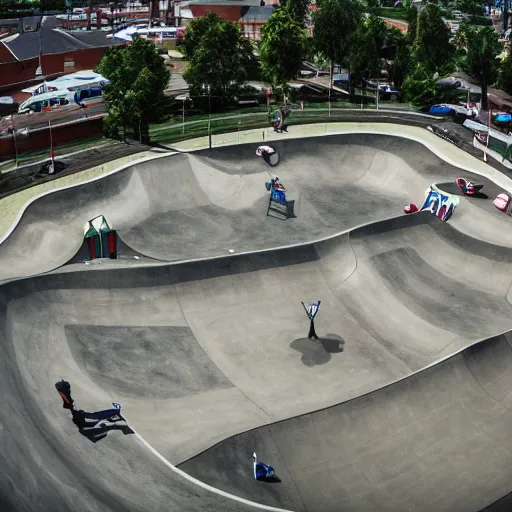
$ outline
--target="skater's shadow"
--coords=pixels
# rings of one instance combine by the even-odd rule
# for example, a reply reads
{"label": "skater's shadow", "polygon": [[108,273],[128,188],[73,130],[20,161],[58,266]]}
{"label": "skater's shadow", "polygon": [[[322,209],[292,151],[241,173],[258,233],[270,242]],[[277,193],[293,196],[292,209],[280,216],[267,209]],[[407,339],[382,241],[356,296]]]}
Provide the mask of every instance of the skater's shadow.
{"label": "skater's shadow", "polygon": [[267,214],[272,217],[277,218],[281,220],[286,220],[290,219],[297,218],[294,211],[295,207],[295,200],[287,201],[285,205],[278,204],[273,202],[269,208]]}
{"label": "skater's shadow", "polygon": [[110,431],[117,430],[121,431],[125,435],[134,434],[134,431],[131,429],[123,418],[96,419],[88,418],[86,417],[93,413],[87,413],[84,411],[72,411],[72,421],[77,426],[79,433],[94,443],[100,441],[106,437]]}
{"label": "skater's shadow", "polygon": [[267,477],[260,477],[258,480],[258,481],[268,483],[281,483],[281,479],[278,476],[274,475],[275,476]]}
{"label": "skater's shadow", "polygon": [[328,363],[331,359],[331,354],[343,352],[345,341],[339,336],[335,334],[328,334],[324,337],[321,336],[319,340],[312,340],[308,338],[300,338],[293,341],[290,345],[291,348],[302,353],[301,361],[306,366],[311,367]]}

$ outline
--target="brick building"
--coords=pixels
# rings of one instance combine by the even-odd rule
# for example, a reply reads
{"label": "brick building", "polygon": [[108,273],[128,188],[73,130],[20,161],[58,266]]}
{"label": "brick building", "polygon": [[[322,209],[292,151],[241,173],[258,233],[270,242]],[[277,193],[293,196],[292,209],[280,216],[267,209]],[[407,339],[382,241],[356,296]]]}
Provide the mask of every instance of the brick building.
{"label": "brick building", "polygon": [[190,19],[200,17],[210,12],[215,12],[220,16],[230,21],[238,22],[251,7],[256,7],[260,6],[260,0],[187,0],[183,1],[174,1],[174,17],[182,22]]}
{"label": "brick building", "polygon": [[67,32],[57,27],[56,17],[44,17],[41,24],[41,18],[23,18],[20,22],[20,28],[19,33],[5,38],[0,41],[0,89],[4,95],[24,87],[29,83],[40,79],[77,71],[93,69],[99,63],[105,52],[106,48],[114,44],[120,44],[106,38],[106,33],[102,31],[87,31]]}

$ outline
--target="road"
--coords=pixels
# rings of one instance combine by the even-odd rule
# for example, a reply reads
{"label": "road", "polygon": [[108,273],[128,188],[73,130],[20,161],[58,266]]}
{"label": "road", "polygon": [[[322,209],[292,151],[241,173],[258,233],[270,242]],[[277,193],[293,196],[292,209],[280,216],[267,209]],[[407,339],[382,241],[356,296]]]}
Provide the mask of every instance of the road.
{"label": "road", "polygon": [[[265,217],[267,168],[252,144],[162,157],[81,187],[40,198],[29,207],[15,231],[0,247],[3,280],[47,271],[43,276],[7,282],[0,287],[0,377],[5,402],[0,410],[0,498],[6,510],[249,510],[255,508],[201,487],[180,475],[149,451],[137,435],[113,431],[95,445],[77,432],[52,385],[61,378],[69,378],[78,406],[91,411],[120,401],[130,426],[164,457],[193,476],[228,493],[279,508],[301,511],[375,510],[478,511],[510,492],[512,449],[510,442],[510,336],[500,334],[512,330],[512,251],[511,220],[493,208],[490,200],[462,198],[449,224],[424,213],[406,217],[400,212],[407,201],[420,202],[432,181],[449,191],[458,174],[483,183],[491,199],[499,190],[494,184],[443,162],[419,143],[391,136],[354,134],[275,142],[282,161],[275,170],[296,202],[295,219]],[[118,260],[63,265],[80,246],[83,221],[102,213],[120,233],[126,253]],[[274,465],[282,481],[272,486],[252,479],[251,452]],[[320,342],[306,340],[308,323],[299,301],[323,300],[317,323]]]}

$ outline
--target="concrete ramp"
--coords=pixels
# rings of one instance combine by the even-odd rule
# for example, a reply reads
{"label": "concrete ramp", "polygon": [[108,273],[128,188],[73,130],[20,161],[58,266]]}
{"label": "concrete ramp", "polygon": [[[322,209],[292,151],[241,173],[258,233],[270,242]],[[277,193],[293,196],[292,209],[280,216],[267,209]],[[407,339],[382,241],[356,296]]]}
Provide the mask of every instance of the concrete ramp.
{"label": "concrete ramp", "polygon": [[[0,508],[7,510],[255,511],[248,499],[283,509],[312,512],[367,511],[477,511],[510,492],[512,457],[510,438],[510,344],[512,325],[512,256],[508,230],[512,219],[493,209],[491,201],[462,198],[453,218],[446,224],[426,212],[405,216],[401,210],[408,201],[420,202],[428,185],[449,182],[461,174],[417,144],[394,137],[354,135],[276,142],[281,162],[273,171],[296,193],[298,218],[288,221],[266,218],[266,165],[251,145],[159,158],[75,189],[55,193],[31,204],[13,234],[0,247],[0,279],[48,273],[2,284],[0,288]],[[138,434],[113,430],[94,445],[76,429],[53,387],[60,378],[70,379],[77,406],[91,412],[120,401],[129,424]],[[53,270],[68,261],[81,245],[84,221],[104,214],[123,240],[128,259],[86,266],[75,263]],[[267,485],[253,481],[252,452],[275,466],[283,482]],[[309,323],[299,302],[322,300],[316,326],[320,341],[307,340]],[[221,494],[178,473],[171,464],[222,490]],[[486,181],[484,190],[492,197],[497,187]]]}
{"label": "concrete ramp", "polygon": [[[86,439],[77,445],[77,433],[52,386],[61,377],[72,380],[73,394],[79,406],[91,411],[119,400],[131,426],[165,457],[205,482],[249,499],[292,510],[367,510],[381,502],[381,510],[405,511],[435,498],[436,510],[454,510],[454,503],[473,511],[508,492],[508,451],[498,450],[509,413],[496,405],[503,393],[498,385],[483,394],[460,355],[416,377],[412,374],[481,338],[512,329],[512,305],[506,298],[512,280],[509,249],[472,240],[426,212],[392,219],[320,242],[242,255],[151,267],[87,267],[78,272],[64,270],[4,285],[0,291],[4,376],[20,408],[6,406],[0,415],[4,431],[12,432],[23,421],[36,452],[9,450],[12,435],[0,440],[0,452],[12,470],[20,457],[30,467],[55,449],[63,465],[55,467],[58,482],[70,468],[91,488],[102,489],[92,502],[101,504],[129,496],[135,510],[161,509],[171,491],[178,509],[193,510],[197,500],[208,507],[239,511],[238,505],[218,505],[208,493],[187,497],[193,487],[159,467],[160,462],[141,452],[130,436],[109,436],[92,452]],[[253,450],[275,466],[284,482],[264,487],[251,478],[251,455]],[[307,340],[308,323],[299,301],[323,300],[317,325],[320,342]],[[133,493],[143,488],[151,494],[152,506],[144,505]],[[134,465],[133,471],[121,478],[126,464]],[[145,482],[136,480],[142,463]],[[69,458],[84,464],[79,472]]]}
{"label": "concrete ramp", "polygon": [[[322,512],[379,510],[393,512],[412,510],[437,511],[480,510],[507,493],[510,488],[510,465],[512,460],[510,436],[512,418],[510,395],[512,369],[511,334],[506,334],[485,340],[440,364],[385,388],[336,407],[257,429],[229,439],[182,465],[182,469],[213,485],[273,506],[294,506],[294,510]],[[272,464],[283,481],[279,485],[254,482],[249,456],[255,449],[261,459]]]}
{"label": "concrete ramp", "polygon": [[[12,277],[29,276],[54,269],[72,259],[82,244],[81,228],[87,219],[104,214],[116,229],[121,239],[136,253],[156,260],[173,261],[227,255],[230,249],[236,252],[259,250],[323,238],[371,221],[378,221],[401,214],[405,205],[411,201],[420,203],[428,186],[436,182],[452,182],[461,174],[476,182],[483,182],[490,198],[501,191],[491,182],[463,172],[441,160],[419,143],[397,137],[363,134],[351,134],[307,139],[278,141],[273,144],[281,156],[280,164],[273,169],[254,153],[257,145],[251,144],[215,149],[211,152],[173,155],[138,164],[98,181],[49,195],[30,205],[13,233],[0,247],[0,259],[5,263],[0,270],[0,281]],[[492,207],[492,201],[462,198],[456,214],[450,221],[462,232],[486,242],[512,247],[510,219]],[[266,216],[268,197],[264,186],[269,170],[278,175],[293,196],[297,218],[285,220]]]}

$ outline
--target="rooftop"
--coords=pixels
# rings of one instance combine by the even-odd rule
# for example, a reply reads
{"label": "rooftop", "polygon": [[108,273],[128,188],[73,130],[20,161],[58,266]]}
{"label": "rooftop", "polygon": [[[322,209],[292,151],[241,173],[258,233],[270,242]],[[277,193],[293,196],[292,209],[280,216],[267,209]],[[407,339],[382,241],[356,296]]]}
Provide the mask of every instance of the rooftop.
{"label": "rooftop", "polygon": [[250,6],[243,16],[240,19],[241,22],[248,22],[252,21],[267,22],[273,11],[275,7],[271,6]]}
{"label": "rooftop", "polygon": [[18,60],[24,60],[36,57],[40,54],[53,54],[104,46],[109,46],[117,43],[107,39],[105,31],[67,32],[56,27],[56,19],[53,17],[44,17],[40,26],[34,25],[30,25],[36,30],[29,32],[22,32],[6,41],[5,44]]}

